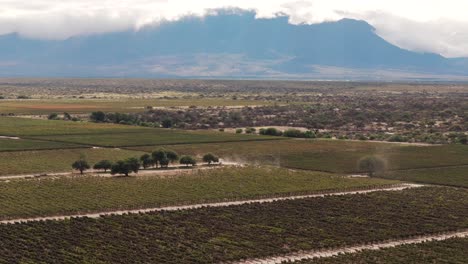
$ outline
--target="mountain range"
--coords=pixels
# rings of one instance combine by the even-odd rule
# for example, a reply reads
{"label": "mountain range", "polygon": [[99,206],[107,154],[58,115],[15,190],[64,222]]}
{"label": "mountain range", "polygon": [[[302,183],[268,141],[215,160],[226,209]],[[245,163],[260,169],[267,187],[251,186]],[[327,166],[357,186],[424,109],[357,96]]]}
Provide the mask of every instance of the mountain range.
{"label": "mountain range", "polygon": [[59,77],[140,77],[191,78],[258,78],[287,79],[365,79],[369,80],[386,79],[391,80],[414,79],[435,80],[433,79],[462,80],[468,79],[468,58],[446,58],[440,55],[431,53],[420,53],[402,49],[386,41],[377,35],[374,28],[364,21],[348,19],[311,25],[295,25],[288,23],[288,17],[282,16],[270,19],[256,19],[253,12],[222,12],[202,18],[190,17],[141,29],[95,35],[72,37],[65,40],[41,40],[24,38],[16,34],[0,35],[0,76]]}

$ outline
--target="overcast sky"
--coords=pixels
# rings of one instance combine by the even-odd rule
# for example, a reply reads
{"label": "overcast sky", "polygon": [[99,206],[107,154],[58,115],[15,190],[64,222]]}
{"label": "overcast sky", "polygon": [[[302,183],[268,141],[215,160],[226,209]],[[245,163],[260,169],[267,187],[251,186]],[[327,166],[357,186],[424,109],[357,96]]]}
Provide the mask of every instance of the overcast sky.
{"label": "overcast sky", "polygon": [[258,18],[270,18],[282,13],[290,16],[290,23],[320,23],[326,21],[334,21],[344,18],[352,18],[365,20],[376,28],[376,33],[388,41],[400,47],[416,51],[434,52],[449,57],[468,57],[468,0],[307,0],[297,1],[273,0],[132,0],[0,0],[0,35],[15,32],[25,37],[47,39],[63,39],[73,36],[126,30],[133,29],[137,30],[143,26],[157,24],[163,20],[176,20],[187,15],[203,16],[213,12],[209,10],[224,8],[238,8],[255,11]]}

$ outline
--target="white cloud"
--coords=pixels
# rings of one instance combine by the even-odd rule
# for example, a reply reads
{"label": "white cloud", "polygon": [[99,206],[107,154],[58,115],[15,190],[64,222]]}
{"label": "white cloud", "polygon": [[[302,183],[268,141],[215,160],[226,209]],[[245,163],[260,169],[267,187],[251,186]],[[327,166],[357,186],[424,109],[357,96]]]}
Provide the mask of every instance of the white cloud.
{"label": "white cloud", "polygon": [[147,25],[153,25],[165,20],[173,21],[187,15],[204,16],[211,10],[221,8],[237,8],[256,11],[257,17],[270,18],[282,13],[290,16],[290,22],[294,24],[305,23],[311,24],[338,20],[346,17],[365,20],[376,28],[376,33],[391,42],[403,48],[426,52],[435,52],[449,57],[468,56],[468,17],[465,13],[468,9],[468,1],[464,0],[310,0],[287,1],[283,0],[164,0],[46,0],[0,0],[0,34],[15,33],[31,38],[62,39],[77,35],[94,34],[140,28]]}

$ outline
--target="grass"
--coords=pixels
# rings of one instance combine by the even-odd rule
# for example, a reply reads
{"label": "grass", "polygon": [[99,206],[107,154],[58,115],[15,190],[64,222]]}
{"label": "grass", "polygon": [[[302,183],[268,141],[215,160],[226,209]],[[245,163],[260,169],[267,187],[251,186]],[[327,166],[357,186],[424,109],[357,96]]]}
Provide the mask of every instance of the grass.
{"label": "grass", "polygon": [[356,253],[350,253],[342,254],[338,256],[293,262],[293,264],[332,264],[353,263],[357,264],[374,263],[384,263],[389,264],[412,263],[465,263],[468,258],[468,238],[452,238],[442,241],[431,241],[419,244],[411,244],[403,245],[392,248],[388,248],[376,250],[366,250]]}
{"label": "grass", "polygon": [[464,187],[468,187],[468,166],[463,166],[459,167],[436,168],[426,169],[422,169],[402,171],[394,171],[385,173],[382,177],[389,179],[401,180],[405,181],[409,181],[421,183],[438,184],[443,185]]}
{"label": "grass", "polygon": [[200,107],[217,106],[242,106],[265,105],[272,104],[266,101],[246,100],[235,100],[223,98],[199,98],[177,99],[143,99],[121,98],[112,100],[94,99],[79,99],[29,100],[0,100],[0,113],[9,113],[31,115],[44,115],[52,113],[60,113],[67,112],[72,114],[85,113],[89,113],[95,111],[118,112],[140,112],[145,111],[145,106],[162,107],[181,107],[196,106]]}
{"label": "grass", "polygon": [[92,164],[102,159],[117,160],[141,155],[141,152],[135,151],[112,149],[64,149],[62,150],[49,150],[27,151],[4,152],[0,152],[0,175],[32,174],[39,173],[62,172],[71,171],[71,165],[75,160],[79,159],[82,154],[86,156],[87,160]]}
{"label": "grass", "polygon": [[162,178],[155,176],[129,177],[117,178],[83,177],[31,180],[17,180],[6,183],[0,183],[0,219],[42,216],[62,214],[72,214],[80,212],[90,212],[110,210],[158,207],[162,205],[167,205],[216,201],[224,199],[242,199],[253,198],[265,195],[289,195],[293,193],[299,193],[329,190],[342,190],[359,187],[371,187],[398,183],[394,181],[378,179],[349,179],[325,173],[309,172],[292,172],[286,169],[249,167],[247,168],[230,168],[202,171],[193,174]]}
{"label": "grass", "polygon": [[56,149],[75,148],[80,146],[69,143],[65,143],[45,141],[32,140],[20,139],[4,139],[0,138],[0,152],[5,151],[29,150],[52,149]]}
{"label": "grass", "polygon": [[421,188],[396,192],[379,192],[367,194],[281,201],[262,204],[258,203],[236,206],[165,212],[158,212],[117,216],[107,216],[97,219],[82,218],[63,221],[47,221],[5,225],[0,225],[0,258],[7,263],[16,263],[21,261],[25,263],[214,263],[233,261],[248,258],[267,257],[305,250],[322,249],[332,247],[340,247],[398,238],[464,229],[468,226],[468,191],[448,188]]}
{"label": "grass", "polygon": [[[431,167],[468,164],[468,146],[458,145],[428,146],[412,146],[387,143],[329,140],[282,140],[280,141],[239,142],[233,143],[219,143],[166,146],[181,153],[186,153],[200,157],[205,153],[212,152],[227,160],[234,160],[249,163],[263,163],[291,168],[346,173],[356,172],[357,163],[360,158],[367,155],[377,155],[386,160],[389,170]],[[150,151],[156,147],[145,147],[131,148],[144,151]]]}

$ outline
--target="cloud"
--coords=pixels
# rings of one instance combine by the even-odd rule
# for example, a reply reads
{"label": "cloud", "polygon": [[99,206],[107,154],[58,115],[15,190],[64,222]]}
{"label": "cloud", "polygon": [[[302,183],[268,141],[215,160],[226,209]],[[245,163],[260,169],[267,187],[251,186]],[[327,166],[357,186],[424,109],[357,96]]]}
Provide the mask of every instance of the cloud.
{"label": "cloud", "polygon": [[376,33],[388,41],[403,48],[423,52],[435,52],[450,57],[468,56],[468,17],[465,12],[468,8],[468,0],[392,0],[299,0],[295,1],[279,0],[200,0],[196,1],[186,0],[81,0],[70,1],[60,0],[0,0],[0,34],[17,33],[28,38],[53,39],[65,39],[73,36],[105,33],[132,29],[137,30],[145,26],[158,24],[164,21],[174,21],[188,15],[202,17],[220,8],[237,8],[245,10],[255,11],[258,18],[270,18],[280,15],[287,15],[291,24],[312,24],[327,21],[336,21],[343,18],[351,18],[365,20],[376,28]]}

